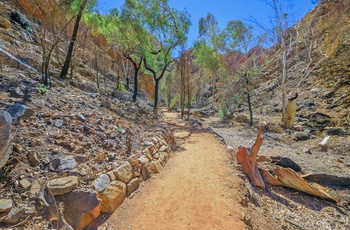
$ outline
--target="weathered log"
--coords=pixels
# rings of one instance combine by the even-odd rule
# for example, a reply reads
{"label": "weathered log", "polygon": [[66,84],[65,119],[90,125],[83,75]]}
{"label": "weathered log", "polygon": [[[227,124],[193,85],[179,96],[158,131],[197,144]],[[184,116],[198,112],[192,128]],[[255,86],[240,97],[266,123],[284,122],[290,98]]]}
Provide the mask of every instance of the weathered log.
{"label": "weathered log", "polygon": [[242,165],[242,169],[245,174],[247,174],[250,179],[255,186],[261,187],[265,188],[265,185],[263,181],[260,173],[257,166],[257,154],[262,143],[263,139],[261,136],[262,133],[261,128],[257,136],[256,141],[251,150],[249,154],[245,147],[238,147],[238,151],[236,155],[237,162]]}
{"label": "weathered log", "polygon": [[288,168],[276,167],[274,171],[274,175],[276,175],[278,180],[282,182],[284,186],[298,190],[307,193],[311,195],[317,196],[325,199],[329,199],[334,201],[338,203],[340,202],[339,200],[333,197],[326,192],[323,187],[317,184],[313,184],[309,183],[306,181],[294,171],[292,169]]}

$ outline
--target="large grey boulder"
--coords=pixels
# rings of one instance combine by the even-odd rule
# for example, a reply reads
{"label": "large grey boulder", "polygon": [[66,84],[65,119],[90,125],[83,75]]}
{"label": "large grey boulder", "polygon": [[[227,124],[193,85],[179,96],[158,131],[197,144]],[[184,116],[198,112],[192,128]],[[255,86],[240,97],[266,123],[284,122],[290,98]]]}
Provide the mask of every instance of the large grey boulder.
{"label": "large grey boulder", "polygon": [[90,223],[99,216],[102,208],[101,200],[98,196],[97,192],[93,190],[80,188],[81,189],[76,189],[71,192],[66,194],[63,196],[64,208],[64,217],[67,223],[75,229],[78,230],[82,230]]}
{"label": "large grey boulder", "polygon": [[12,152],[12,141],[11,137],[12,119],[11,115],[7,112],[2,110],[0,110],[0,168],[2,168],[6,163],[9,158],[9,157]]}
{"label": "large grey boulder", "polygon": [[8,109],[8,113],[10,113],[13,119],[13,123],[16,124],[20,122],[20,121],[28,118],[34,114],[34,110],[22,104],[14,104],[13,106]]}

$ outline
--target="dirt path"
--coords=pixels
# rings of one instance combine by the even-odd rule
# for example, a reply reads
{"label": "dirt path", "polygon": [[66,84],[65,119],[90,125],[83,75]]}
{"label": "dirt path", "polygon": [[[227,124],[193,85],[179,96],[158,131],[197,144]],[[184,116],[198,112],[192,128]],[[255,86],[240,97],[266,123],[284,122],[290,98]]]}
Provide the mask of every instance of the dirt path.
{"label": "dirt path", "polygon": [[111,229],[223,229],[249,229],[242,219],[245,214],[244,208],[240,204],[242,189],[237,173],[230,163],[231,158],[226,152],[226,147],[210,133],[191,128],[183,123],[177,122],[167,114],[169,121],[175,132],[178,149],[172,153],[172,157],[161,173],[144,182],[131,199],[127,198],[121,206],[112,214],[104,225]]}

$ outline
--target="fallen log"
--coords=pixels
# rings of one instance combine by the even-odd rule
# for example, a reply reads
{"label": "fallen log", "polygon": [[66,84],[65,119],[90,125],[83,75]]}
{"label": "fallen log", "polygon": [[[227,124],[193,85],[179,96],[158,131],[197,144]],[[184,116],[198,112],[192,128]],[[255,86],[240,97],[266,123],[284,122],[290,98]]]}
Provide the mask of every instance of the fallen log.
{"label": "fallen log", "polygon": [[288,168],[276,167],[274,170],[274,175],[277,176],[277,179],[282,182],[283,186],[284,186],[298,190],[307,193],[311,195],[317,196],[325,199],[329,199],[334,201],[338,203],[340,203],[340,201],[327,193],[322,186],[319,185],[314,183],[314,184],[309,183],[306,181],[294,171],[292,169]]}
{"label": "fallen log", "polygon": [[263,181],[260,173],[257,166],[257,160],[256,162],[258,152],[263,140],[262,135],[262,131],[260,128],[255,142],[249,154],[245,147],[238,147],[238,151],[236,155],[237,162],[242,165],[242,169],[244,173],[248,175],[254,186],[262,187],[265,188],[265,185]]}

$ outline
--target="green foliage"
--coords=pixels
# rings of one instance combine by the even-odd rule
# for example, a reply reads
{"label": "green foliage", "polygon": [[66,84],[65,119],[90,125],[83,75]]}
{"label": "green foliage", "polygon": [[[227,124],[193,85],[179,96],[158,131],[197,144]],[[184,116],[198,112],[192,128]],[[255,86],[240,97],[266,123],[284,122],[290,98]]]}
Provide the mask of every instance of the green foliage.
{"label": "green foliage", "polygon": [[116,87],[118,90],[123,92],[124,90],[125,92],[125,85],[121,82],[120,81],[118,85],[116,85]]}
{"label": "green foliage", "polygon": [[235,49],[239,48],[243,49],[244,52],[247,52],[250,47],[253,40],[253,36],[252,31],[253,27],[249,25],[245,25],[242,21],[238,20],[231,20],[227,23],[227,27],[225,29],[227,37],[228,44],[228,48],[232,50]]}
{"label": "green foliage", "polygon": [[195,64],[203,68],[206,68],[213,72],[215,72],[220,68],[221,64],[221,58],[219,54],[215,52],[212,48],[207,45],[204,40],[200,40],[195,43],[194,48],[192,55],[196,58],[194,61]]}
{"label": "green foliage", "polygon": [[174,95],[174,96],[171,100],[169,107],[173,108],[177,106],[178,104],[179,106],[180,100],[180,94],[178,93]]}
{"label": "green foliage", "polygon": [[223,52],[225,51],[226,41],[226,35],[224,30],[220,30],[218,23],[215,17],[215,16],[210,13],[208,13],[205,18],[201,18],[199,21],[199,34],[201,39],[211,48],[216,52]]}
{"label": "green foliage", "polygon": [[38,89],[39,93],[40,94],[45,94],[47,90],[46,86],[42,84],[39,85],[39,91]]}
{"label": "green foliage", "polygon": [[223,104],[222,104],[218,112],[218,116],[219,118],[223,118],[223,117],[227,116],[228,112],[228,111],[227,107]]}
{"label": "green foliage", "polygon": [[122,131],[123,129],[122,125],[118,125],[118,128],[116,129],[116,133],[118,133]]}

